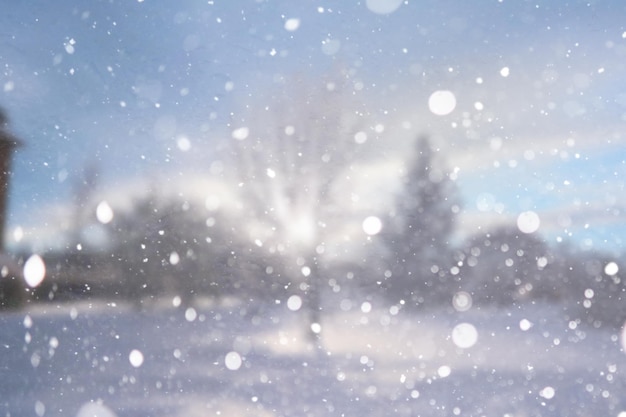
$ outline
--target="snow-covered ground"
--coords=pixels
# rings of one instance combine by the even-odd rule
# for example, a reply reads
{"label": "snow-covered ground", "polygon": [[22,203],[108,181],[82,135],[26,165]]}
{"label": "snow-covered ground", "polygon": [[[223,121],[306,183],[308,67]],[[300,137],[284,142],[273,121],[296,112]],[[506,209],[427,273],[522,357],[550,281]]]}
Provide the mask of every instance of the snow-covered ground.
{"label": "snow-covered ground", "polygon": [[206,304],[189,309],[169,305],[138,312],[122,305],[109,304],[39,305],[29,310],[0,315],[0,416],[69,416],[73,417],[182,416],[418,416],[626,416],[626,355],[621,347],[619,331],[587,328],[565,319],[559,308],[547,306],[455,312],[442,308],[440,312],[417,313],[369,302],[344,300],[323,318],[323,351],[312,348],[306,336],[304,311],[291,311],[286,301],[253,312],[233,302],[217,306]]}

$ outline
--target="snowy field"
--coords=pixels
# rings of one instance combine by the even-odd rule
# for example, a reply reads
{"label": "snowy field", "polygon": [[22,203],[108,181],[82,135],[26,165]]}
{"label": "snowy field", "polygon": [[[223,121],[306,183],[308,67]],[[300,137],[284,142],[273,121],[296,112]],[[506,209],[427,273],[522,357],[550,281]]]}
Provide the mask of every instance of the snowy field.
{"label": "snowy field", "polygon": [[304,335],[305,312],[289,310],[287,301],[252,313],[237,304],[214,306],[207,304],[188,309],[176,308],[169,304],[140,313],[121,305],[38,305],[27,311],[1,314],[0,354],[0,416],[49,416],[96,417],[157,416],[187,417],[214,416],[470,416],[524,417],[529,416],[626,416],[626,355],[622,350],[619,332],[587,328],[565,320],[559,309],[538,305],[508,311],[471,309],[465,312],[442,311],[418,314],[387,306],[344,300],[325,316],[323,327],[323,352],[313,348]]}

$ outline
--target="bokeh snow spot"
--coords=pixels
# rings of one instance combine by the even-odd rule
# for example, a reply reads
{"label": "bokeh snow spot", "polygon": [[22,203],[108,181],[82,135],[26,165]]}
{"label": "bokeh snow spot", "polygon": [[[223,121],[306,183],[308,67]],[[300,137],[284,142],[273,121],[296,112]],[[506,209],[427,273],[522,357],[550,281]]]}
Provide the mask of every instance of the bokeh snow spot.
{"label": "bokeh snow spot", "polygon": [[367,134],[361,130],[354,135],[354,139],[357,144],[362,144],[366,142],[367,140]]}
{"label": "bokeh snow spot", "polygon": [[547,399],[551,399],[553,398],[555,394],[555,390],[554,388],[550,386],[546,386],[540,391],[539,395],[544,398]]}
{"label": "bokeh snow spot", "polygon": [[288,31],[295,31],[299,28],[300,24],[300,19],[296,18],[290,18],[285,21],[284,28]]}
{"label": "bokeh snow spot", "polygon": [[191,142],[188,137],[184,136],[179,136],[176,141],[178,149],[184,152],[189,151],[191,148]]}
{"label": "bokeh snow spot", "polygon": [[452,340],[455,345],[461,348],[469,348],[475,345],[478,338],[478,334],[476,328],[472,324],[468,323],[461,323],[456,325],[452,331]]}
{"label": "bokeh snow spot", "polygon": [[536,232],[539,228],[540,224],[540,219],[537,213],[532,211],[526,211],[519,214],[517,221],[517,225],[520,231],[524,233],[528,234]]}
{"label": "bokeh snow spot", "polygon": [[233,138],[239,140],[245,140],[249,135],[249,129],[246,127],[241,127],[234,130],[233,129],[232,136]]}
{"label": "bokeh snow spot", "polygon": [[467,311],[471,308],[472,304],[472,298],[470,294],[464,291],[460,291],[455,294],[452,301],[453,306],[457,311],[462,312]]}
{"label": "bokeh snow spot", "polygon": [[197,311],[192,307],[190,307],[186,309],[185,313],[185,317],[186,321],[191,322],[195,321],[198,315],[197,316]]}
{"label": "bokeh snow spot", "polygon": [[117,417],[115,413],[111,409],[104,405],[100,403],[95,402],[91,402],[85,404],[81,406],[76,416],[77,417]]}
{"label": "bokeh snow spot", "polygon": [[241,367],[242,363],[242,359],[238,352],[231,351],[226,354],[224,361],[226,368],[230,370],[237,370]]}
{"label": "bokeh snow spot", "polygon": [[519,321],[519,326],[522,331],[526,331],[530,329],[533,325],[534,324],[527,319],[523,319]]}
{"label": "bokeh snow spot", "polygon": [[606,275],[613,276],[617,274],[619,270],[619,269],[618,265],[614,262],[610,262],[605,266],[604,271]]}
{"label": "bokeh snow spot", "polygon": [[447,90],[440,90],[433,92],[429,98],[428,103],[429,108],[432,113],[439,116],[444,116],[449,114],[455,109],[456,105],[456,97],[451,91]]}
{"label": "bokeh snow spot", "polygon": [[296,295],[293,295],[289,297],[287,301],[287,305],[288,309],[292,311],[296,311],[300,309],[302,305],[302,300],[300,296]]}
{"label": "bokeh snow spot", "polygon": [[24,231],[22,227],[21,226],[17,226],[13,231],[13,240],[14,238],[15,242],[19,242],[23,239],[24,235]]}
{"label": "bokeh snow spot", "polygon": [[74,46],[76,43],[75,39],[71,38],[64,44],[64,48],[67,54],[74,54],[75,50],[75,46]]}
{"label": "bokeh snow spot", "polygon": [[107,224],[111,222],[114,216],[114,213],[111,207],[107,201],[103,201],[98,204],[96,211],[96,216],[99,222],[103,224]]}
{"label": "bokeh snow spot", "polygon": [[322,333],[321,332],[322,328],[320,324],[318,323],[312,323],[310,326],[311,331],[316,334]]}
{"label": "bokeh snow spot", "polygon": [[438,368],[437,373],[439,377],[444,378],[450,376],[451,372],[451,368],[448,366],[447,365],[443,365]]}
{"label": "bokeh snow spot", "polygon": [[33,288],[37,286],[42,282],[45,277],[46,273],[46,269],[45,264],[42,258],[39,255],[35,254],[28,258],[24,265],[23,272],[24,278],[29,287]]}
{"label": "bokeh snow spot", "polygon": [[134,349],[130,352],[129,357],[129,361],[133,367],[137,368],[141,366],[142,365],[144,361],[144,357],[142,352],[136,349]]}
{"label": "bokeh snow spot", "polygon": [[381,231],[382,227],[382,222],[378,217],[374,216],[369,216],[363,221],[362,226],[363,230],[366,234],[371,236],[377,234]]}
{"label": "bokeh snow spot", "polygon": [[38,417],[43,417],[45,414],[45,405],[44,403],[40,401],[36,401],[35,404],[35,413],[36,413]]}
{"label": "bokeh snow spot", "polygon": [[378,14],[389,14],[395,12],[402,4],[404,0],[366,0],[366,7],[372,12]]}

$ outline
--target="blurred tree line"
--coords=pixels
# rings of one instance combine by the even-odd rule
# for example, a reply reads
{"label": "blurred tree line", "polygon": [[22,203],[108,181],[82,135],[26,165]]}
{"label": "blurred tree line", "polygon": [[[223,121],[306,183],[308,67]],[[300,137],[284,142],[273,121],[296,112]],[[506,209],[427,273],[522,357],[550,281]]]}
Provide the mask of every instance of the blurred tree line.
{"label": "blurred tree line", "polygon": [[373,270],[377,270],[379,275],[377,281],[386,298],[393,302],[415,309],[438,308],[451,305],[455,294],[468,293],[475,307],[506,306],[542,302],[551,303],[562,308],[566,318],[598,327],[604,324],[614,327],[624,326],[626,316],[623,307],[626,296],[626,285],[621,281],[619,267],[612,256],[601,252],[577,249],[567,242],[552,246],[538,233],[524,233],[514,224],[499,226],[472,236],[457,244],[452,241],[455,217],[460,212],[458,192],[455,184],[437,159],[427,138],[423,137],[416,140],[416,149],[401,191],[397,197],[394,211],[387,215],[387,228],[381,234],[368,259],[383,258]]}
{"label": "blurred tree line", "polygon": [[[67,250],[45,255],[49,277],[37,288],[16,287],[6,276],[0,282],[0,305],[8,306],[33,300],[57,300],[96,297],[127,300],[140,309],[149,301],[175,296],[182,305],[192,305],[200,296],[218,300],[230,297],[244,300],[250,305],[261,305],[296,294],[302,297],[311,325],[319,323],[326,309],[324,299],[341,286],[363,296],[376,297],[408,309],[429,309],[452,305],[452,299],[459,291],[470,295],[475,306],[507,305],[544,301],[562,305],[567,316],[594,326],[622,326],[625,291],[619,272],[606,267],[614,260],[602,253],[577,250],[566,244],[551,247],[537,234],[524,234],[513,224],[482,232],[461,242],[453,241],[456,216],[462,211],[457,186],[428,137],[418,137],[392,210],[378,215],[383,225],[381,232],[369,238],[367,246],[352,245],[359,257],[331,254],[327,249],[328,235],[354,220],[343,211],[345,197],[334,191],[337,179],[365,154],[363,143],[354,139],[363,132],[363,116],[368,112],[345,98],[344,84],[349,84],[349,74],[340,72],[339,80],[326,80],[322,83],[286,82],[284,94],[275,96],[276,104],[256,122],[264,128],[237,131],[228,147],[243,208],[237,215],[161,191],[157,185],[133,202],[130,210],[116,212],[110,222],[100,225],[108,243],[96,251],[77,244],[81,237],[75,231]],[[88,187],[77,187],[77,222],[92,222],[96,203],[91,199],[97,175],[90,173]],[[254,219],[256,232],[251,233],[248,221]],[[300,97],[295,104],[288,97]]]}

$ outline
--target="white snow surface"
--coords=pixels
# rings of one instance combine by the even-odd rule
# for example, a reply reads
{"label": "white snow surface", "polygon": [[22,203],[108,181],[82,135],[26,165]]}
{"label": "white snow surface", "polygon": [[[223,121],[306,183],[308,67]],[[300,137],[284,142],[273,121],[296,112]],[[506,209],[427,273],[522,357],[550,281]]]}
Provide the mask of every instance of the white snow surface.
{"label": "white snow surface", "polygon": [[[157,307],[140,312],[119,304],[41,305],[26,311],[1,314],[0,344],[0,416],[186,416],[457,416],[618,416],[626,410],[625,385],[626,356],[621,349],[619,331],[588,328],[567,320],[558,307],[543,305],[504,309],[476,309],[458,313],[450,309],[420,313],[389,307],[372,301],[373,308],[365,313],[357,306],[346,312],[328,305],[322,324],[321,349],[306,337],[306,310],[291,311],[284,302],[268,307],[229,303],[196,305],[197,319],[191,322],[185,318],[185,308]],[[477,332],[476,343],[465,349],[455,346],[452,333],[461,322],[473,325]],[[139,351],[143,360],[139,367],[128,360]]]}

